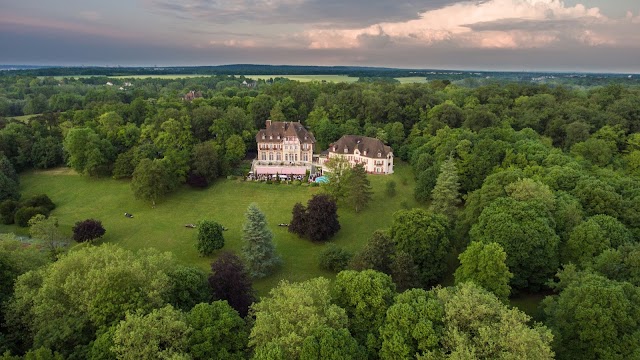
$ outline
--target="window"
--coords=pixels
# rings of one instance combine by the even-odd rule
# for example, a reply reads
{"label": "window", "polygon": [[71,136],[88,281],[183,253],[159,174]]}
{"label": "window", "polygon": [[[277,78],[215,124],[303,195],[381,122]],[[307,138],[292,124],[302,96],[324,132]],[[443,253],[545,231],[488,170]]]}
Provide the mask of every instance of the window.
{"label": "window", "polygon": [[262,160],[266,160],[266,153],[264,152],[262,152],[262,158],[261,156]]}
{"label": "window", "polygon": [[275,160],[274,159],[273,153],[269,153],[269,160],[271,161]]}
{"label": "window", "polygon": [[378,152],[377,156],[380,157],[381,157],[381,152]]}
{"label": "window", "polygon": [[289,155],[287,154],[285,154],[285,161],[289,161]]}
{"label": "window", "polygon": [[262,137],[263,140],[267,137],[263,134]]}
{"label": "window", "polygon": [[308,160],[308,155],[306,152],[304,155],[304,161],[307,162]]}
{"label": "window", "polygon": [[295,154],[295,160],[297,163],[298,159],[298,154]]}
{"label": "window", "polygon": [[277,161],[281,161],[282,159],[281,157],[281,153],[277,153],[276,155],[276,159]]}
{"label": "window", "polygon": [[269,138],[271,141],[273,138],[273,136],[270,135]]}
{"label": "window", "polygon": [[348,147],[347,149],[345,146],[344,153],[348,153]]}

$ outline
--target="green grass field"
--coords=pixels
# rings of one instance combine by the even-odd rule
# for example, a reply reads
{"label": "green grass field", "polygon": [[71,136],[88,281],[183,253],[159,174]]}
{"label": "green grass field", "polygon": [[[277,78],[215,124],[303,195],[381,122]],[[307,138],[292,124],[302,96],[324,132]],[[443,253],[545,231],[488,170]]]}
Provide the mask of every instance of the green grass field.
{"label": "green grass field", "polygon": [[[199,257],[194,247],[196,230],[183,227],[189,223],[195,223],[202,219],[211,219],[219,222],[229,229],[225,234],[226,245],[224,249],[238,252],[241,248],[241,230],[246,208],[252,202],[256,202],[266,215],[278,250],[283,259],[283,266],[277,273],[254,284],[260,294],[264,294],[282,279],[298,281],[320,276],[332,277],[333,275],[318,269],[319,254],[325,245],[312,243],[307,240],[299,239],[277,224],[290,222],[292,206],[297,202],[306,202],[319,188],[281,184],[277,185],[221,179],[206,190],[197,190],[185,186],[153,208],[148,203],[134,199],[128,181],[80,176],[66,167],[44,171],[34,171],[21,174],[21,186],[24,197],[41,193],[47,193],[57,206],[52,215],[57,217],[63,230],[70,234],[71,228],[76,221],[92,218],[100,219],[107,231],[103,241],[115,243],[132,250],[150,247],[173,253],[179,261],[207,270],[214,257]],[[389,176],[369,176],[375,194],[368,208],[358,213],[339,205],[339,218],[342,228],[331,242],[354,252],[362,248],[374,230],[391,226],[392,214],[406,206],[413,207],[418,206],[413,199],[414,182],[410,166],[399,163],[395,167],[396,173]],[[397,196],[390,198],[384,193],[385,183],[393,179],[397,184]],[[14,226],[0,225],[0,232],[25,233],[25,229]],[[126,211],[135,215],[130,219],[123,216]]]}
{"label": "green grass field", "polygon": [[30,114],[32,115],[14,116],[9,118],[11,118],[19,121],[25,123],[27,122],[32,118],[43,114]]}

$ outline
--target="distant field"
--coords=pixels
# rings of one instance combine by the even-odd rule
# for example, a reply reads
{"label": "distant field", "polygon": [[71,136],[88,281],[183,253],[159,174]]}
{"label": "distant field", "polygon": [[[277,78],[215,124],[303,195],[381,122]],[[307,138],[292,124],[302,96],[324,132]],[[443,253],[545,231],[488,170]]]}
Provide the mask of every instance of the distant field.
{"label": "distant field", "polygon": [[334,82],[343,82],[352,83],[357,81],[359,79],[356,77],[351,77],[344,75],[245,75],[246,78],[257,79],[261,79],[265,80],[278,77],[287,78],[291,80],[303,82],[319,81]]}
{"label": "distant field", "polygon": [[[272,78],[281,77],[296,81],[305,82],[317,81],[354,83],[358,81],[358,77],[352,77],[344,75],[245,75],[246,78],[255,79],[261,79],[266,80]],[[193,74],[189,75],[176,74],[162,75],[137,75],[111,76],[108,78],[121,79],[147,79],[151,78],[166,79],[195,78],[200,77],[209,77],[214,75]],[[400,77],[396,79],[402,83],[424,83],[428,82],[425,77]],[[54,78],[59,80],[65,78],[88,78],[94,76],[88,75],[83,75],[79,76],[55,76]],[[101,78],[106,76],[100,75]]]}
{"label": "distant field", "polygon": [[[319,253],[325,246],[297,238],[276,224],[290,222],[292,206],[297,202],[305,203],[319,188],[288,185],[271,185],[222,179],[206,190],[197,190],[185,187],[158,204],[154,210],[148,203],[134,199],[128,181],[80,176],[66,167],[44,171],[35,171],[21,174],[21,186],[24,196],[41,193],[47,193],[57,206],[52,215],[57,217],[63,230],[70,234],[72,225],[77,221],[89,218],[101,219],[107,231],[103,241],[115,243],[129,249],[154,247],[162,251],[170,251],[183,263],[195,265],[208,271],[213,257],[199,257],[194,246],[196,230],[183,227],[189,223],[194,223],[202,219],[214,219],[230,229],[225,234],[226,244],[224,249],[238,252],[241,248],[241,229],[246,208],[252,202],[256,202],[265,213],[270,227],[274,234],[277,248],[284,261],[283,267],[275,274],[254,284],[260,294],[264,294],[281,280],[300,281],[319,276],[334,276],[319,269],[318,264]],[[389,176],[370,176],[374,192],[373,200],[367,209],[358,213],[340,206],[339,219],[342,228],[332,242],[352,252],[361,249],[373,231],[390,226],[393,212],[403,208],[403,204],[410,207],[418,206],[413,199],[414,182],[410,167],[404,164],[396,164],[396,174]],[[397,182],[397,196],[390,198],[383,193],[388,179]],[[25,234],[26,230],[12,226],[0,225],[0,232],[15,232]],[[124,212],[134,213],[134,218],[130,219],[123,216]]]}
{"label": "distant field", "polygon": [[22,122],[26,122],[32,118],[38,116],[42,114],[30,114],[32,115],[15,116],[9,117],[15,119]]}
{"label": "distant field", "polygon": [[115,76],[111,76],[108,78],[125,79],[131,79],[129,78],[138,79],[158,78],[161,79],[170,79],[189,78],[206,77],[210,77],[213,75],[200,75],[196,74],[186,75],[177,74],[175,75],[135,75]]}

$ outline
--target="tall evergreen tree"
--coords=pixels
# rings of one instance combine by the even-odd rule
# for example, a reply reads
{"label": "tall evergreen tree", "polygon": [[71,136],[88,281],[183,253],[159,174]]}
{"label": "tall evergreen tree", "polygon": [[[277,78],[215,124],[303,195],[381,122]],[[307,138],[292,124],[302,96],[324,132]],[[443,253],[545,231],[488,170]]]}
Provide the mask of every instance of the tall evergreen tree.
{"label": "tall evergreen tree", "polygon": [[346,181],[347,185],[346,198],[347,202],[353,207],[356,212],[358,212],[364,208],[370,202],[372,195],[371,186],[363,163],[358,163],[347,174]]}
{"label": "tall evergreen tree", "polygon": [[431,195],[432,199],[431,210],[434,212],[443,214],[450,220],[452,220],[456,213],[456,207],[461,203],[460,194],[460,185],[455,161],[451,155],[442,165],[434,188]]}
{"label": "tall evergreen tree", "polygon": [[243,255],[247,262],[249,274],[254,278],[261,278],[270,274],[276,266],[280,264],[281,260],[277,254],[273,242],[273,233],[268,229],[265,215],[261,211],[255,203],[249,205],[245,214],[246,220],[243,226],[243,237],[244,245],[242,251]]}

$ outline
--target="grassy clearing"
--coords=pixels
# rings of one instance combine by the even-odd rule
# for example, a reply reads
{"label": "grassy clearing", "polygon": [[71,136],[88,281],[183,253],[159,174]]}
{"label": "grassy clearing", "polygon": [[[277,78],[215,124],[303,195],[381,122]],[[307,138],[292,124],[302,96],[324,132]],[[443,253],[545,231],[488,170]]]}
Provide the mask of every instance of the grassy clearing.
{"label": "grassy clearing", "polygon": [[31,115],[15,116],[9,117],[16,120],[17,120],[21,122],[26,123],[32,118],[36,117],[43,114],[29,114]]}
{"label": "grassy clearing", "polygon": [[147,79],[151,78],[166,79],[174,79],[189,78],[206,77],[210,77],[214,75],[191,74],[174,74],[162,75],[135,75],[113,76],[109,76],[109,78],[118,79]]}
{"label": "grassy clearing", "polygon": [[356,77],[351,77],[344,75],[245,75],[245,78],[266,80],[277,77],[286,78],[294,81],[305,82],[317,81],[336,82],[343,82],[352,83],[357,81],[359,79]]}
{"label": "grassy clearing", "polygon": [[[128,181],[79,176],[67,167],[44,171],[34,171],[21,174],[21,184],[23,197],[46,192],[57,206],[52,215],[57,217],[63,230],[71,234],[71,228],[76,221],[91,218],[101,219],[107,231],[103,241],[115,243],[132,250],[150,247],[172,252],[179,261],[207,270],[214,257],[199,257],[195,249],[195,230],[183,226],[205,218],[218,221],[230,230],[225,233],[226,244],[224,249],[238,252],[241,248],[241,230],[247,205],[255,201],[265,213],[279,252],[284,260],[282,268],[274,275],[256,282],[255,287],[263,295],[281,280],[300,281],[319,276],[330,277],[334,275],[318,269],[318,256],[324,245],[297,238],[276,224],[290,222],[292,206],[297,202],[306,202],[319,188],[288,185],[273,185],[221,179],[208,189],[198,190],[184,187],[153,208],[147,203],[134,199]],[[405,206],[412,207],[418,206],[413,199],[414,182],[410,167],[400,163],[395,166],[396,173],[389,176],[369,176],[375,194],[368,208],[357,213],[339,204],[339,218],[342,228],[332,242],[352,252],[360,250],[374,230],[390,226],[393,213]],[[384,193],[385,183],[393,179],[397,184],[397,195],[391,199]],[[0,225],[0,232],[15,232],[24,234],[26,230],[12,226]],[[124,212],[134,213],[134,218],[130,219],[123,216]]]}

